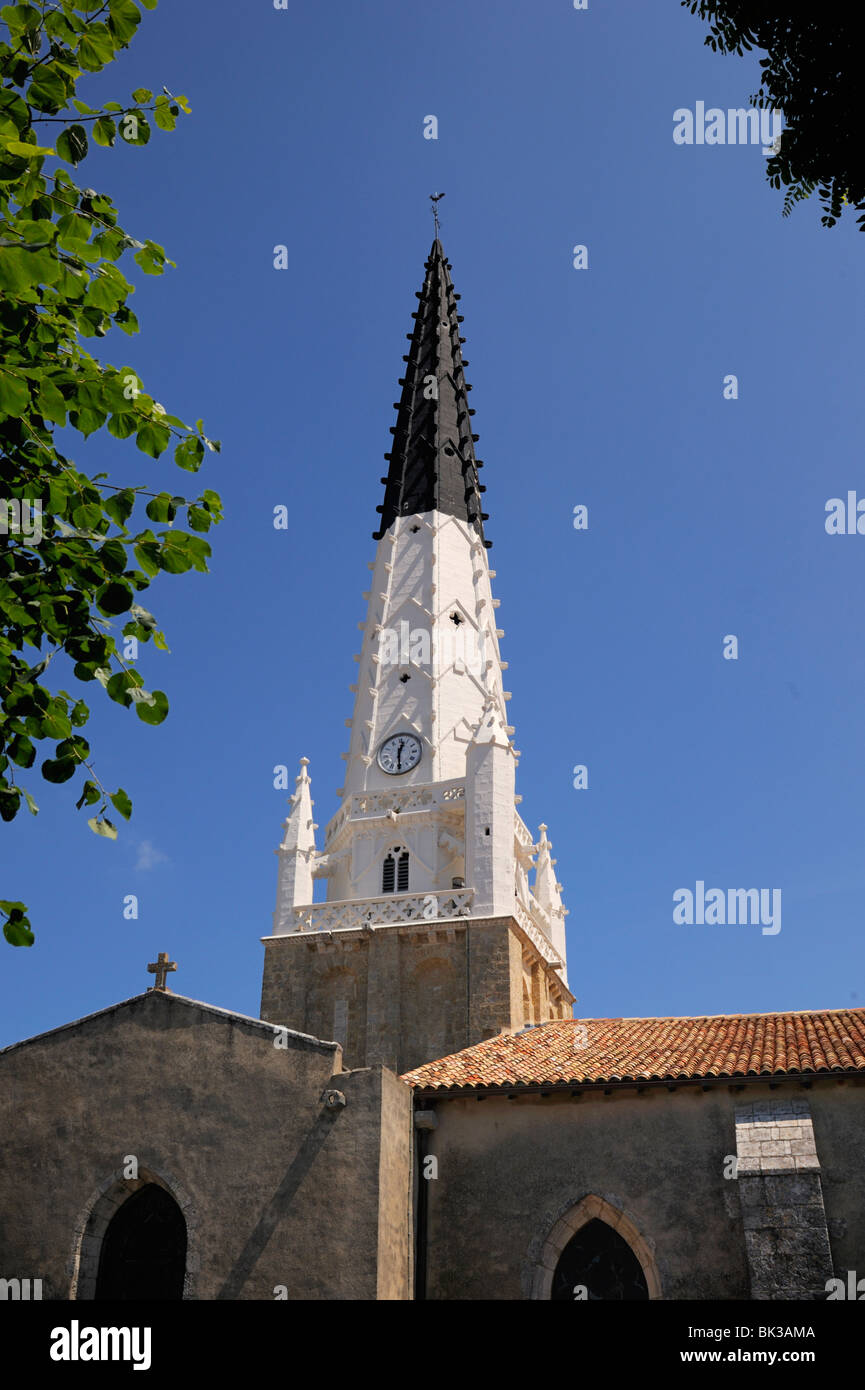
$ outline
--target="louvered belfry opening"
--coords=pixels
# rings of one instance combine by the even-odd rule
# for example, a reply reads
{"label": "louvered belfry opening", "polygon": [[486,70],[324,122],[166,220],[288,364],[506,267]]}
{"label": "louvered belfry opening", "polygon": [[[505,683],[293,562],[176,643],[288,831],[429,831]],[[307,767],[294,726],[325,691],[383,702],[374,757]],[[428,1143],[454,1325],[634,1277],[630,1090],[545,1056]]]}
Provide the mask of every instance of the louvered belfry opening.
{"label": "louvered belfry opening", "polygon": [[385,858],[383,862],[382,877],[382,893],[393,893],[395,890],[395,860],[393,855],[389,853]]}
{"label": "louvered belfry opening", "polygon": [[407,850],[403,850],[399,856],[397,864],[397,892],[408,892],[409,888],[409,854]]}
{"label": "louvered belfry opening", "polygon": [[396,847],[388,852],[383,861],[382,872],[382,893],[409,892],[409,852],[406,848]]}
{"label": "louvered belfry opening", "polygon": [[383,504],[377,508],[381,516],[380,529],[372,534],[380,540],[397,517],[436,510],[460,518],[473,526],[488,549],[491,543],[484,539],[483,524],[488,518],[482,507],[478,470],[484,465],[475,456],[474,445],[478,437],[472,433],[468,392],[472,389],[465,379],[466,360],[462,358],[461,316],[456,312],[459,295],[455,293],[441,242],[435,239],[427,263],[423,290],[416,293],[419,301],[409,352],[403,359],[407,364],[400,401],[395,403],[397,414],[392,450],[384,456],[389,463]]}

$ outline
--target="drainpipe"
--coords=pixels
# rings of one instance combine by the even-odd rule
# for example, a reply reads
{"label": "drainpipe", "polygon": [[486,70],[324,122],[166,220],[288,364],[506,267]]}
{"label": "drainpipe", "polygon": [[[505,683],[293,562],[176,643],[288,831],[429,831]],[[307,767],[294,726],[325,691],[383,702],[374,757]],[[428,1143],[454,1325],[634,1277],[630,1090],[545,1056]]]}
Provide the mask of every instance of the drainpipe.
{"label": "drainpipe", "polygon": [[428,1219],[428,1191],[430,1179],[424,1177],[425,1160],[428,1154],[428,1134],[437,1127],[438,1122],[435,1110],[425,1109],[414,1111],[414,1122],[417,1138],[416,1142],[417,1164],[417,1214],[415,1256],[415,1278],[414,1297],[416,1301],[425,1301],[427,1292],[427,1241]]}

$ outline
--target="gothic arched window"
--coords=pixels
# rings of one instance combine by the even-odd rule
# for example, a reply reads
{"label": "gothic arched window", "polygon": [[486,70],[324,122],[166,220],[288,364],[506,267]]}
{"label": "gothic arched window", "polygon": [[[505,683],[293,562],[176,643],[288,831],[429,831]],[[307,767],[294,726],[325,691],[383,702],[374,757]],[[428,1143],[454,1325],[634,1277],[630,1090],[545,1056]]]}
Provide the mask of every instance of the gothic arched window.
{"label": "gothic arched window", "polygon": [[390,850],[385,857],[382,868],[382,893],[403,892],[409,891],[409,854],[407,849],[397,846]]}
{"label": "gothic arched window", "polygon": [[564,1248],[558,1262],[552,1284],[551,1297],[553,1301],[646,1300],[649,1296],[646,1279],[637,1256],[625,1240],[602,1219],[595,1218],[583,1225]]}
{"label": "gothic arched window", "polygon": [[99,1263],[95,1294],[95,1300],[180,1300],[183,1296],[187,1246],[186,1223],[180,1208],[169,1192],[155,1183],[148,1183],[127,1198],[112,1218],[105,1233]]}

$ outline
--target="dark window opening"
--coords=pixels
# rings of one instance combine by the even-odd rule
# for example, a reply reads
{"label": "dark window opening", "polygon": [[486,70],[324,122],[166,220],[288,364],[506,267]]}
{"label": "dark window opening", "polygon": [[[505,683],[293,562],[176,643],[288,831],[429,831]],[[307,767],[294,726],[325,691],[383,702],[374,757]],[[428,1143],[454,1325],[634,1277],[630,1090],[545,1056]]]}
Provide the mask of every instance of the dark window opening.
{"label": "dark window opening", "polygon": [[604,1221],[595,1218],[579,1229],[562,1252],[554,1276],[551,1294],[552,1301],[575,1301],[577,1291],[585,1286],[588,1301],[616,1300],[635,1301],[648,1299],[648,1287],[639,1261],[628,1243]]}
{"label": "dark window opening", "polygon": [[407,683],[411,675],[403,673],[399,678],[400,682],[404,684]]}
{"label": "dark window opening", "polygon": [[382,893],[391,893],[395,891],[395,861],[392,855],[388,854],[385,858],[383,863],[382,880]]}
{"label": "dark window opening", "polygon": [[407,892],[409,888],[409,856],[407,851],[403,851],[399,857],[397,868],[397,892]]}
{"label": "dark window opening", "polygon": [[95,1295],[95,1300],[182,1300],[183,1294],[187,1247],[186,1222],[177,1203],[167,1191],[157,1184],[149,1183],[130,1196],[115,1213],[106,1230],[100,1256]]}
{"label": "dark window opening", "polygon": [[453,613],[450,619],[454,624],[455,626],[459,626],[463,621],[463,620],[458,613]]}

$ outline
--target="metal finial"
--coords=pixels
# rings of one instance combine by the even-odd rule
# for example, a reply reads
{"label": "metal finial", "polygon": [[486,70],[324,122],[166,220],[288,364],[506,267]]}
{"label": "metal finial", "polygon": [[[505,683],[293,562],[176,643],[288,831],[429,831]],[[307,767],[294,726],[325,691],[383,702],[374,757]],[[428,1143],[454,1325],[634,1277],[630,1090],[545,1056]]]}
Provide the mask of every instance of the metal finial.
{"label": "metal finial", "polygon": [[445,196],[445,192],[440,192],[430,196],[430,200],[432,204],[432,210],[434,222],[435,237],[438,241],[440,228],[437,205],[439,200]]}

